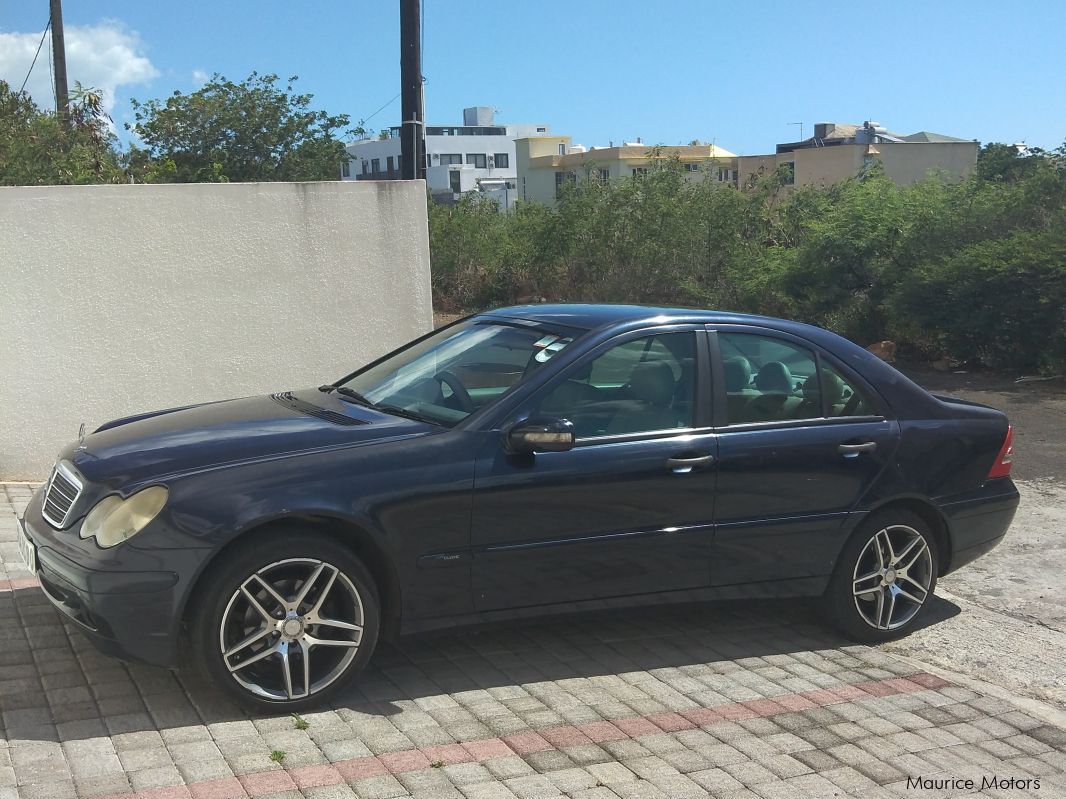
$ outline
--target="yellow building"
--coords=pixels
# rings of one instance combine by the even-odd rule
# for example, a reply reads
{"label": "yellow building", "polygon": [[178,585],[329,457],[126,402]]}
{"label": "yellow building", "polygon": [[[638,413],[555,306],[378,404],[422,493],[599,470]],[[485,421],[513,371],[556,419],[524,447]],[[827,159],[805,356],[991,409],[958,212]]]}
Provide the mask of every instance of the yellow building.
{"label": "yellow building", "polygon": [[655,146],[637,142],[616,146],[587,148],[572,144],[570,136],[538,136],[516,140],[517,197],[521,201],[534,201],[553,206],[566,182],[603,181],[644,174],[655,160],[678,158],[683,167],[686,179],[696,181],[710,179],[736,186],[738,177],[737,155],[714,145]]}
{"label": "yellow building", "polygon": [[783,165],[787,166],[790,183],[798,186],[829,185],[857,175],[874,161],[880,161],[888,177],[898,184],[905,185],[921,180],[932,170],[958,179],[968,176],[976,163],[979,146],[977,142],[923,131],[905,136],[888,132],[876,122],[865,122],[862,126],[824,123],[815,124],[815,135],[802,141],[777,145],[775,154],[742,156],[738,160],[739,186],[748,186],[760,176],[771,172]]}

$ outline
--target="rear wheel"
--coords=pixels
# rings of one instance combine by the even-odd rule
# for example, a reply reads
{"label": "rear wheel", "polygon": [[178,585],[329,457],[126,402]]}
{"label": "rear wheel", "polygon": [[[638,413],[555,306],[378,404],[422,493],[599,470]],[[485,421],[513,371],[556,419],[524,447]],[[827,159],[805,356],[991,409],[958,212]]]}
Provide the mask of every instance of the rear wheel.
{"label": "rear wheel", "polygon": [[905,634],[914,628],[935,590],[938,566],[936,545],[926,521],[910,511],[890,509],[873,515],[858,529],[844,548],[824,598],[835,625],[849,637],[864,642],[874,643],[893,639]]}
{"label": "rear wheel", "polygon": [[317,704],[339,689],[368,662],[376,643],[379,627],[379,604],[373,578],[350,550],[329,537],[301,530],[271,532],[228,551],[199,584],[204,593],[196,598],[189,617],[189,665],[248,707],[295,710]]}

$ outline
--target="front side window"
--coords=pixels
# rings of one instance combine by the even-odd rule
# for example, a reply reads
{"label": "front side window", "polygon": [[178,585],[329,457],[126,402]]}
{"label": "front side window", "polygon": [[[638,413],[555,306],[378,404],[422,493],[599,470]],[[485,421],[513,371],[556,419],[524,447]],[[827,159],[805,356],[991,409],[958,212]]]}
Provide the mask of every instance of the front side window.
{"label": "front side window", "polygon": [[573,341],[573,333],[539,326],[511,325],[475,319],[467,323],[445,329],[361,372],[341,385],[358,393],[368,402],[386,411],[398,409],[450,427],[475,411],[493,404],[511,388],[537,370]]}
{"label": "front side window", "polygon": [[649,335],[620,344],[572,370],[565,381],[551,389],[537,406],[537,414],[546,417],[567,419],[574,424],[576,437],[583,438],[689,428],[694,426],[695,360],[695,341],[693,332]]}
{"label": "front side window", "polygon": [[457,154],[441,153],[439,159],[439,164],[445,165],[462,164],[463,158],[461,154]]}
{"label": "front side window", "polygon": [[496,168],[509,168],[509,153],[496,153],[494,156],[494,164]]}
{"label": "front side window", "polygon": [[480,169],[486,169],[486,154],[482,153],[468,153],[466,156],[466,163]]}

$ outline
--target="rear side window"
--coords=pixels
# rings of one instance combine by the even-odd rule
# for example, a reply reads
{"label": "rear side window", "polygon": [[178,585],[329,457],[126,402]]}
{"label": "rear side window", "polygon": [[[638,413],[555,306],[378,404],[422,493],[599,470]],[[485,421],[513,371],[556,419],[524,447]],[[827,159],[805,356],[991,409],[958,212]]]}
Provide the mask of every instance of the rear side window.
{"label": "rear side window", "polygon": [[833,417],[844,417],[876,415],[877,411],[865,394],[851,381],[846,378],[837,370],[823,361],[822,372],[823,385],[826,395],[828,416]]}
{"label": "rear side window", "polygon": [[812,350],[785,340],[753,333],[718,332],[718,341],[723,360],[727,405],[727,420],[730,425],[763,422],[878,415],[876,407],[854,381],[823,360],[819,371],[819,364]]}
{"label": "rear side window", "polygon": [[723,360],[729,424],[736,424],[821,418],[822,414],[818,372],[814,353],[809,349],[778,339],[757,334],[720,332],[717,336]]}

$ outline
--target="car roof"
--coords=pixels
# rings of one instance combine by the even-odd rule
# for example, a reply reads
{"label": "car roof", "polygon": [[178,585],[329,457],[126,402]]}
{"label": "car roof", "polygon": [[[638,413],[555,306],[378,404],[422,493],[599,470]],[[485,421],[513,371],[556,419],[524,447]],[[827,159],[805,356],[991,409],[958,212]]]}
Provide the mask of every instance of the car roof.
{"label": "car roof", "polygon": [[553,303],[512,306],[488,311],[483,315],[532,321],[549,325],[554,324],[590,330],[619,326],[645,321],[663,324],[674,322],[761,324],[784,330],[806,331],[823,330],[814,326],[773,317],[727,311],[689,308],[618,304]]}

